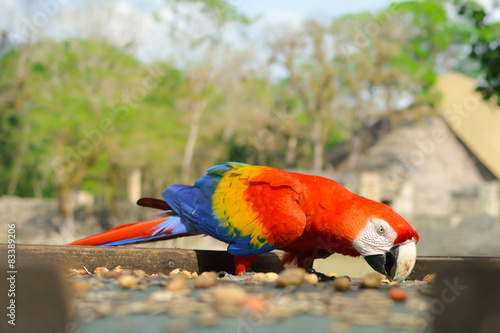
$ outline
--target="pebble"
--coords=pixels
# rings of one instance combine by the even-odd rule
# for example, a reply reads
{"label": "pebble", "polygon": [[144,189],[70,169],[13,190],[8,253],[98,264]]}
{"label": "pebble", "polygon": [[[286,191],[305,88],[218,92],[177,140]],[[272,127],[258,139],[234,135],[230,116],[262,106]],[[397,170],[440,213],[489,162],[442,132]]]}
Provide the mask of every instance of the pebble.
{"label": "pebble", "polygon": [[382,277],[379,273],[373,272],[374,273],[369,273],[365,275],[362,279],[361,284],[363,288],[371,288],[376,289],[380,287],[382,283]]}
{"label": "pebble", "polygon": [[175,274],[170,277],[170,281],[168,283],[166,287],[167,290],[173,292],[181,291],[187,289],[188,279],[188,277],[184,274]]}
{"label": "pebble", "polygon": [[403,288],[396,286],[390,288],[388,294],[391,299],[398,302],[405,301],[407,298],[407,293]]}
{"label": "pebble", "polygon": [[198,289],[203,288],[209,288],[214,286],[217,285],[218,273],[216,272],[210,271],[212,272],[204,272],[195,279],[193,283],[194,287],[194,288]]}
{"label": "pebble", "polygon": [[334,280],[334,288],[338,291],[342,291],[340,292],[346,291],[350,288],[351,284],[351,281],[349,277],[343,276],[344,277],[339,277]]}
{"label": "pebble", "polygon": [[306,270],[302,268],[287,268],[282,272],[280,273],[278,278],[276,282],[280,287],[293,286],[297,287],[301,285],[304,281],[304,278],[306,274]]}
{"label": "pebble", "polygon": [[137,286],[138,282],[137,278],[132,275],[123,275],[118,279],[118,283],[121,288],[126,289],[131,289]]}

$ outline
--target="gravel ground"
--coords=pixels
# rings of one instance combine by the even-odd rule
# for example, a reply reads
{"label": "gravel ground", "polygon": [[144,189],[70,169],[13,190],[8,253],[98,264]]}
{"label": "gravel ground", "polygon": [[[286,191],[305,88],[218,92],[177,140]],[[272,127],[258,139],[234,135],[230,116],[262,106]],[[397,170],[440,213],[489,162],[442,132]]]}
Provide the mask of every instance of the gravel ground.
{"label": "gravel ground", "polygon": [[90,275],[83,269],[72,270],[68,278],[74,289],[73,306],[81,332],[275,332],[280,329],[295,332],[332,332],[336,331],[361,332],[390,332],[407,331],[428,332],[429,326],[427,311],[431,282],[417,281],[405,281],[399,285],[385,280],[377,273],[367,274],[361,278],[335,277],[335,273],[323,274],[306,273],[303,269],[290,268],[280,273],[248,273],[240,277],[223,272],[193,273],[177,269],[168,276],[162,273],[149,275],[139,270],[131,271],[118,267],[114,269],[99,268]]}

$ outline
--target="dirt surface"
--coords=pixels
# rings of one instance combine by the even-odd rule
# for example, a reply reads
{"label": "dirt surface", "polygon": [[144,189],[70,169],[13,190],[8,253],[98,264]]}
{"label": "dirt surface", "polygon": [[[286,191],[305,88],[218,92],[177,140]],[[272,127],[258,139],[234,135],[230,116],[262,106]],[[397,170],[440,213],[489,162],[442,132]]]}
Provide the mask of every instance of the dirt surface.
{"label": "dirt surface", "polygon": [[[201,275],[177,269],[169,276],[162,274],[147,274],[139,270],[134,271],[102,268],[95,274],[88,274],[82,269],[72,271],[68,278],[75,291],[73,307],[79,327],[84,332],[134,332],[138,331],[159,332],[273,332],[284,329],[293,332],[320,331],[381,332],[414,331],[421,332],[429,330],[428,297],[432,283],[421,281],[407,281],[397,285],[384,279],[379,287],[376,283],[371,289],[362,286],[363,277],[357,278],[352,277],[350,285],[338,289],[335,285],[335,274],[309,274],[299,269],[285,271],[280,274],[248,273],[241,277],[222,272]],[[202,277],[215,283],[196,283]]]}

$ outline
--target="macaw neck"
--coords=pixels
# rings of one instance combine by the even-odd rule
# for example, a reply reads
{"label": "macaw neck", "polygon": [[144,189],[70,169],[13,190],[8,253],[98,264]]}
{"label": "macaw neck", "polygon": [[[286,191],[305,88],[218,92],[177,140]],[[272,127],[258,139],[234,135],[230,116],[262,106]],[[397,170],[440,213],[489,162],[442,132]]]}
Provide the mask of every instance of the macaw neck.
{"label": "macaw neck", "polygon": [[368,200],[352,193],[336,182],[322,177],[301,175],[295,175],[304,186],[304,192],[297,202],[302,208],[306,215],[307,221],[304,235],[300,241],[309,246],[319,245],[319,247],[331,252],[354,256],[360,255],[351,245],[354,239],[366,224],[367,218],[363,213],[363,209],[359,209],[358,205],[362,204],[363,200]]}

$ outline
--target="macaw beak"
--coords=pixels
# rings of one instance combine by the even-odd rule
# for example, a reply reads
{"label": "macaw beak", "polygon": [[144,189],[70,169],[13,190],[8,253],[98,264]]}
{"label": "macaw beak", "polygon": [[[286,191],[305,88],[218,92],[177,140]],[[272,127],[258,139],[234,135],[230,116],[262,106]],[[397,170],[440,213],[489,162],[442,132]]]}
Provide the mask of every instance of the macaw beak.
{"label": "macaw beak", "polygon": [[364,257],[368,264],[376,271],[386,276],[390,279],[401,283],[411,273],[416,261],[416,245],[414,241],[411,241],[403,244],[396,245],[388,252],[384,254],[370,255]]}

